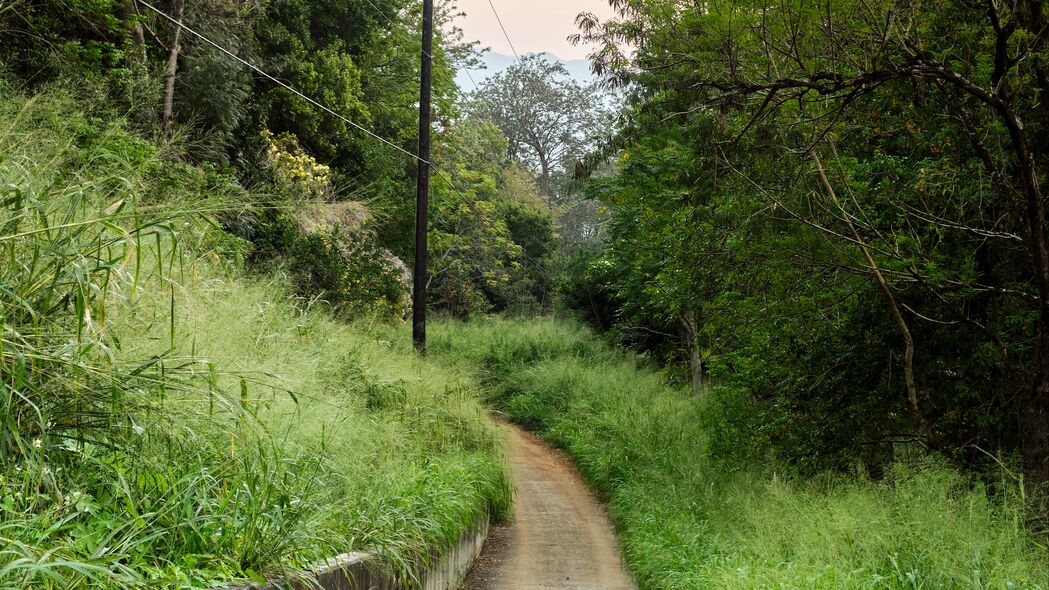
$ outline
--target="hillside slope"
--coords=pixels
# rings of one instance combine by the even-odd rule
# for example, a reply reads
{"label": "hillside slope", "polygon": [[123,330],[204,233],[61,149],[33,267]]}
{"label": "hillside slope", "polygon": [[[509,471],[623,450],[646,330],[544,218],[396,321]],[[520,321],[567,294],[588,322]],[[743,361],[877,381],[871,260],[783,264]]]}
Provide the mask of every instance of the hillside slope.
{"label": "hillside slope", "polygon": [[172,150],[135,136],[120,117],[81,109],[91,97],[55,89],[33,97],[14,95],[0,101],[0,184],[5,264],[0,269],[0,300],[5,326],[0,353],[5,422],[0,435],[0,588],[206,588],[220,582],[279,574],[285,567],[352,550],[380,547],[395,565],[429,555],[430,546],[453,539],[486,509],[500,515],[509,499],[497,438],[480,409],[476,382],[467,374],[415,357],[404,331],[336,320],[325,301],[300,299],[277,260],[249,275],[244,265],[247,244],[222,230],[218,219],[250,213],[255,198],[221,172],[180,162]]}

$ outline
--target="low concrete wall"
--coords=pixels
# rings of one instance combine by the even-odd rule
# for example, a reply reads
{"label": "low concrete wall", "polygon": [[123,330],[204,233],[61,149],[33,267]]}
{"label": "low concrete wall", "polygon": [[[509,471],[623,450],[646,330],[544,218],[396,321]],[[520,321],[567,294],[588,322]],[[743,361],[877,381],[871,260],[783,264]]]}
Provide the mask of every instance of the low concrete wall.
{"label": "low concrete wall", "polygon": [[456,590],[461,586],[474,563],[480,554],[487,539],[489,528],[489,518],[486,514],[476,527],[463,534],[456,545],[443,553],[434,552],[431,557],[432,566],[418,574],[422,590]]}
{"label": "low concrete wall", "polygon": [[473,528],[466,531],[455,545],[432,552],[429,567],[421,566],[413,573],[420,584],[410,583],[400,579],[383,566],[382,558],[377,553],[347,553],[318,563],[306,571],[298,573],[289,580],[223,587],[214,590],[380,590],[456,590],[461,586],[474,562],[479,555],[487,538],[489,527],[489,519],[487,515]]}

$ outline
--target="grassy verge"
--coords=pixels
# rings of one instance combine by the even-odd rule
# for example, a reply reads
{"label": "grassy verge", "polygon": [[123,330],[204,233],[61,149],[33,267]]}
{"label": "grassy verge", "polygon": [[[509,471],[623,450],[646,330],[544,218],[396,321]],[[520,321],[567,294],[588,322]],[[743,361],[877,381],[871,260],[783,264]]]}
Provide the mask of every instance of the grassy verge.
{"label": "grassy verge", "polygon": [[[281,278],[247,280],[204,271],[177,298],[176,347],[191,352],[195,363],[211,382],[216,400],[168,399],[158,409],[205,425],[203,436],[187,435],[187,442],[206,450],[204,458],[184,447],[159,452],[167,465],[193,463],[187,471],[188,488],[217,468],[227,472],[225,485],[202,495],[208,512],[193,516],[210,521],[191,542],[178,538],[166,551],[175,558],[206,538],[207,551],[193,551],[192,564],[199,569],[204,555],[219,571],[273,573],[281,563],[297,564],[351,550],[378,548],[400,564],[426,554],[429,548],[450,543],[486,509],[504,511],[508,498],[497,440],[480,408],[475,382],[465,374],[416,357],[406,336],[384,327],[340,324],[321,309],[306,311],[290,302],[289,285]],[[148,297],[134,302],[119,330],[124,349],[142,358],[165,353],[170,325],[152,320],[155,312],[170,300]],[[185,501],[176,494],[170,500]]]}
{"label": "grassy verge", "polygon": [[898,465],[885,483],[836,474],[801,480],[778,475],[772,465],[727,465],[711,455],[702,434],[710,412],[687,393],[664,386],[658,375],[624,354],[609,349],[582,328],[552,320],[529,321],[494,320],[470,323],[447,322],[432,330],[432,352],[477,370],[487,384],[491,403],[519,422],[570,453],[590,483],[607,499],[628,563],[643,589],[722,588],[940,588],[945,589],[1046,588],[1047,568],[1045,548],[1038,548],[1025,528],[1020,485],[1005,475],[993,496],[983,485],[930,460]]}
{"label": "grassy verge", "polygon": [[0,100],[0,255],[0,579],[0,588],[204,588],[238,578],[258,578],[344,551],[380,548],[400,566],[453,539],[484,510],[504,511],[509,497],[496,437],[480,410],[476,382],[466,373],[415,357],[407,337],[391,338],[389,329],[338,322],[319,304],[294,299],[290,283],[280,276],[247,278],[235,261],[243,246],[213,223],[216,212],[244,206],[249,194],[220,173],[169,160],[160,148],[129,133],[118,116],[85,114],[86,98],[58,91],[32,97],[10,95]]}

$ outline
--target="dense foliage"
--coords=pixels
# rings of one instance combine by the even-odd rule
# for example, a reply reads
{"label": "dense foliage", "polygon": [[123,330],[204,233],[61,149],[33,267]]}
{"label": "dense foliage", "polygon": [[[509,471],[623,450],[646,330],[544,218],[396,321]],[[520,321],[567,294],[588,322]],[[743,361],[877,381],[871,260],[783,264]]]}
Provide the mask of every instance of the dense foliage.
{"label": "dense foliage", "polygon": [[613,1],[619,17],[605,22],[583,14],[581,38],[599,43],[595,65],[631,90],[628,128],[605,151],[618,173],[591,183],[591,192],[614,211],[607,248],[583,263],[588,280],[573,282],[568,297],[605,328],[611,327],[624,339],[687,365],[695,388],[720,398],[739,437],[756,435],[798,466],[815,471],[862,455],[874,475],[884,470],[899,443],[914,442],[967,464],[1018,451],[1034,481],[1049,481],[1049,281],[1040,180],[1049,161],[1045,148],[1045,3],[997,3],[935,2],[705,2]]}
{"label": "dense foliage", "polygon": [[51,91],[30,98],[19,94],[0,99],[0,222],[5,263],[0,274],[0,313],[4,323],[0,357],[0,588],[209,588],[237,578],[259,578],[351,549],[383,547],[393,566],[407,567],[429,558],[429,547],[451,541],[486,510],[502,511],[508,499],[495,436],[481,416],[471,380],[414,356],[407,337],[337,321],[319,301],[298,301],[286,277],[247,278],[239,261],[251,246],[218,228],[215,216],[235,211],[248,197],[235,180],[206,168],[168,162],[158,147],[131,134],[122,119],[87,116],[78,106],[90,96]]}

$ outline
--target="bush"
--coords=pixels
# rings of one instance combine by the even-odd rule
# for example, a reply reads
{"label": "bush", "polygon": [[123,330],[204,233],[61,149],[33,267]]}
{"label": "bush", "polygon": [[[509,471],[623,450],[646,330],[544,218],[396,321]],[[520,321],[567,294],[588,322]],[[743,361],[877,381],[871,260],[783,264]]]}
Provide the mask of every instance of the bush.
{"label": "bush", "polygon": [[372,231],[362,227],[368,214],[362,206],[354,202],[332,205],[315,204],[297,212],[284,209],[273,209],[260,213],[254,238],[252,258],[255,266],[276,263],[284,264],[302,296],[323,299],[348,318],[374,313],[386,318],[403,318],[410,305],[410,275],[405,264],[379,245]]}

